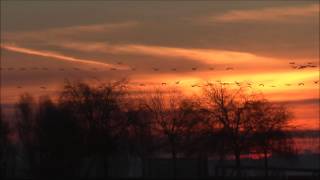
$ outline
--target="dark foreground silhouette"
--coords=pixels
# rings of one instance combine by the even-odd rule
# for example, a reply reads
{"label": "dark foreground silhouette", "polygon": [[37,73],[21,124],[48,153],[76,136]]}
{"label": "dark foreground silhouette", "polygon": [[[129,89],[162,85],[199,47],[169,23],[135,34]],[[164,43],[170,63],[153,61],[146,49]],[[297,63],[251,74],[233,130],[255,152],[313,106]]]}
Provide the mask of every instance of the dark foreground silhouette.
{"label": "dark foreground silhouette", "polygon": [[[306,176],[311,178],[320,176],[316,169],[301,169],[270,167],[270,158],[279,158],[294,162],[295,152],[292,139],[288,133],[288,123],[292,116],[285,106],[269,102],[261,96],[248,94],[241,90],[228,89],[223,86],[212,84],[204,88],[201,97],[189,97],[174,89],[158,89],[142,93],[130,91],[126,84],[126,80],[94,86],[84,83],[66,83],[58,98],[53,100],[49,97],[42,97],[36,100],[29,94],[22,94],[15,106],[15,123],[11,128],[1,119],[0,129],[1,135],[1,177],[41,179],[46,178],[99,178],[103,179],[126,178],[182,178],[205,179],[222,177],[226,178],[275,177],[291,177]],[[250,167],[242,165],[243,154],[257,154],[262,157],[261,164]],[[8,133],[17,135],[19,141],[14,144],[8,139]],[[299,173],[290,175],[285,173],[291,171]]]}

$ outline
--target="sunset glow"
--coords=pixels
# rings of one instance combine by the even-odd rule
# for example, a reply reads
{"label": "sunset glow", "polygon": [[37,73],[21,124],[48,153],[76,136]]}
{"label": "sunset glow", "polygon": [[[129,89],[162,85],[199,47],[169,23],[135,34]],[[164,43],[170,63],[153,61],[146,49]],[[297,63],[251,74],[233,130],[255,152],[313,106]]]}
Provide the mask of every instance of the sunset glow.
{"label": "sunset glow", "polygon": [[[52,10],[45,12],[40,10],[45,4],[28,3],[25,9],[17,8],[16,3],[4,2],[0,8],[5,15],[1,17],[1,75],[2,80],[1,91],[2,103],[9,104],[15,102],[19,94],[26,92],[31,92],[38,95],[56,95],[63,85],[64,79],[93,82],[104,82],[124,78],[128,78],[131,89],[151,89],[157,86],[165,86],[182,89],[188,95],[201,94],[203,86],[209,82],[216,83],[221,82],[232,88],[246,87],[249,92],[256,93],[262,93],[265,97],[278,102],[292,102],[297,122],[304,125],[297,124],[297,128],[306,129],[316,129],[319,116],[319,43],[319,20],[319,5],[311,2],[284,3],[251,2],[246,6],[232,7],[222,2],[202,2],[195,6],[193,2],[189,2],[180,9],[181,17],[175,16],[175,9],[169,9],[165,12],[160,11],[174,4],[164,3],[157,5],[158,10],[152,12],[135,5],[128,11],[129,4],[110,2],[110,6],[102,6],[106,2],[77,4],[65,3],[68,7],[74,7],[73,12],[78,15],[64,18],[69,12],[65,10],[56,15],[57,22],[50,24],[47,20],[63,3],[56,3]],[[96,11],[96,15],[83,12],[84,4],[90,9]],[[115,19],[102,15],[106,10],[114,14]],[[74,21],[87,16],[83,22]],[[21,23],[29,21],[36,22],[28,24]],[[218,5],[224,8],[217,9],[214,5]],[[142,15],[149,12],[148,18]],[[314,67],[303,67],[308,64]],[[145,3],[151,7],[156,5]],[[306,108],[310,110],[300,110]]]}

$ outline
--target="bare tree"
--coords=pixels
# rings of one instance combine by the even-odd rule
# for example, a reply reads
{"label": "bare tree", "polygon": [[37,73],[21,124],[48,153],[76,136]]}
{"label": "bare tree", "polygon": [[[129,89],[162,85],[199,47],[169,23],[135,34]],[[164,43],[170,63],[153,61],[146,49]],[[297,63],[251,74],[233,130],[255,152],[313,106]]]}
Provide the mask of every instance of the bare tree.
{"label": "bare tree", "polygon": [[40,100],[36,114],[37,116],[37,128],[36,132],[38,140],[38,149],[37,153],[42,157],[39,160],[40,164],[39,169],[39,173],[40,177],[63,177],[67,178],[76,176],[76,170],[79,166],[82,155],[83,148],[82,143],[81,130],[78,124],[72,117],[68,110],[63,108],[56,104],[48,97],[44,97],[40,99]]}
{"label": "bare tree", "polygon": [[[91,86],[85,83],[79,83],[71,84],[70,82],[66,82],[64,89],[59,100],[62,105],[67,106],[74,116],[79,122],[84,130],[84,139],[87,149],[87,154],[95,159],[102,157],[104,166],[104,172],[106,177],[109,176],[109,168],[108,161],[110,154],[116,150],[116,143],[115,139],[117,134],[121,132],[121,114],[122,116],[121,107],[122,97],[124,96],[126,88],[125,86],[126,80],[112,83],[103,84],[98,87]],[[89,167],[88,172],[89,174],[90,169]]]}
{"label": "bare tree", "polygon": [[126,112],[127,120],[127,129],[128,135],[127,133],[128,144],[130,144],[132,148],[131,153],[141,158],[142,166],[142,176],[145,177],[147,176],[147,160],[153,153],[155,148],[154,143],[154,134],[152,131],[152,123],[150,113],[144,108],[142,103],[142,99],[138,98],[139,99],[130,99],[131,102]]}
{"label": "bare tree", "polygon": [[6,173],[7,169],[6,154],[9,141],[8,139],[9,129],[8,123],[4,121],[2,110],[2,106],[0,103],[0,177],[6,178]]}
{"label": "bare tree", "polygon": [[148,98],[145,104],[148,111],[151,113],[153,122],[153,130],[158,136],[163,138],[166,145],[165,147],[169,147],[172,159],[172,169],[173,177],[176,178],[177,163],[178,151],[184,138],[186,134],[191,133],[192,129],[196,123],[196,119],[193,118],[194,112],[191,104],[180,92],[173,90],[174,91],[165,92],[158,89],[153,93],[151,94],[149,100]]}
{"label": "bare tree", "polygon": [[232,152],[234,156],[236,168],[238,169],[238,175],[240,175],[240,157],[241,153],[245,151],[249,146],[250,141],[246,141],[252,135],[252,124],[250,121],[251,119],[244,116],[245,111],[248,103],[254,98],[249,95],[245,94],[243,90],[241,89],[236,90],[228,89],[221,85],[212,85],[204,88],[204,100],[207,110],[210,114],[211,119],[219,123],[215,126],[220,129],[220,134],[222,138],[223,142],[222,151],[227,152]]}
{"label": "bare tree", "polygon": [[28,162],[28,166],[30,169],[30,174],[33,175],[36,171],[36,145],[37,141],[36,132],[36,126],[37,124],[35,118],[35,114],[36,104],[34,99],[31,95],[26,93],[21,95],[19,101],[15,104],[16,112],[17,122],[16,126],[19,139],[23,147],[25,154],[27,164]]}
{"label": "bare tree", "polygon": [[268,156],[274,153],[293,153],[294,151],[292,141],[290,136],[286,131],[290,129],[289,121],[292,115],[285,106],[275,104],[263,99],[255,101],[253,101],[247,104],[246,115],[254,125],[254,131],[253,142],[255,142],[255,149],[259,152],[263,152],[264,156],[265,176],[268,176]]}

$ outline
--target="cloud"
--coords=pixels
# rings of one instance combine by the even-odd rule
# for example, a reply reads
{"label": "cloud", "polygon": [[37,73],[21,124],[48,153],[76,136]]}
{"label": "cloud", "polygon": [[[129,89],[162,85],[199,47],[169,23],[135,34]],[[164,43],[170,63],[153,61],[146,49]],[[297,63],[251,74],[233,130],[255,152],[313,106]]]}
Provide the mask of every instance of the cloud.
{"label": "cloud", "polygon": [[27,39],[36,40],[48,40],[48,39],[52,40],[57,39],[63,37],[69,37],[75,35],[82,35],[90,33],[103,33],[117,31],[123,29],[129,29],[135,27],[139,24],[137,21],[124,21],[126,22],[108,23],[94,24],[84,25],[80,25],[65,27],[60,27],[48,29],[33,31],[27,32],[9,33],[5,33],[4,36],[6,39],[13,40],[23,40]]}
{"label": "cloud", "polygon": [[300,7],[272,7],[260,9],[248,10],[232,10],[225,13],[221,15],[216,16],[207,18],[209,21],[226,22],[230,22],[251,21],[271,21],[275,22],[292,21],[296,20],[297,17],[306,17],[315,16],[319,14],[319,9],[318,4],[313,4],[309,5]]}
{"label": "cloud", "polygon": [[56,45],[63,48],[85,52],[95,53],[120,54],[128,54],[154,56],[159,57],[178,58],[182,58],[196,61],[200,61],[207,64],[216,64],[214,65],[223,64],[241,64],[255,61],[257,62],[270,63],[274,62],[274,59],[257,56],[251,53],[233,51],[210,49],[182,48],[178,47],[172,47],[151,45],[133,44],[113,44],[94,42],[89,43],[87,42],[57,42],[50,45]]}
{"label": "cloud", "polygon": [[5,45],[0,45],[0,47],[9,51],[15,52],[32,55],[46,57],[51,58],[62,61],[65,61],[77,63],[88,64],[92,65],[109,67],[113,67],[121,69],[128,69],[123,67],[125,66],[120,66],[92,60],[76,58],[74,57],[68,56],[54,52],[49,51],[45,51],[41,50],[42,51],[30,49],[16,46],[3,44]]}

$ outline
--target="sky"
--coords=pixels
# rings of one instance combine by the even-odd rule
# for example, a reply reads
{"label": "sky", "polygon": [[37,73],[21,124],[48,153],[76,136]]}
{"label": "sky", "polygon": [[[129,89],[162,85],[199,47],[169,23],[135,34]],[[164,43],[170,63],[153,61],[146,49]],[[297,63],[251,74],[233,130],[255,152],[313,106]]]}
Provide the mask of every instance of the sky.
{"label": "sky", "polygon": [[238,82],[249,91],[255,93],[263,93],[267,99],[287,104],[295,114],[294,124],[300,129],[319,129],[319,1],[258,1],[250,0],[247,1],[135,1],[1,1],[1,99],[3,104],[13,104],[21,93],[28,92],[36,96],[55,94],[62,88],[65,79],[87,81],[91,83],[102,82],[124,78],[129,79],[132,89],[142,89],[155,86],[165,86],[179,88],[188,94],[201,94],[201,86],[206,82],[226,82],[230,88],[238,88]]}

